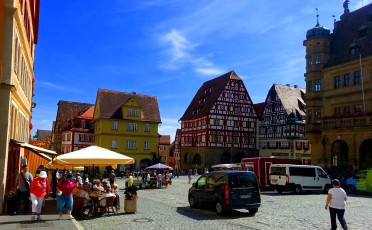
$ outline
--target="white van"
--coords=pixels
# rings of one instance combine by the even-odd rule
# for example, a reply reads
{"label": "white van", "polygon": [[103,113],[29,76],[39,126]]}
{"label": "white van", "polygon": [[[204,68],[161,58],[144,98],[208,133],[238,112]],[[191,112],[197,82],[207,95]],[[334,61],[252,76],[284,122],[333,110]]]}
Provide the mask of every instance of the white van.
{"label": "white van", "polygon": [[308,165],[279,164],[272,164],[269,169],[270,183],[270,187],[274,189],[279,193],[281,193],[284,191],[292,191],[295,193],[299,194],[303,191],[323,191],[324,193],[328,193],[328,191],[331,187],[331,180],[322,168],[318,166]]}

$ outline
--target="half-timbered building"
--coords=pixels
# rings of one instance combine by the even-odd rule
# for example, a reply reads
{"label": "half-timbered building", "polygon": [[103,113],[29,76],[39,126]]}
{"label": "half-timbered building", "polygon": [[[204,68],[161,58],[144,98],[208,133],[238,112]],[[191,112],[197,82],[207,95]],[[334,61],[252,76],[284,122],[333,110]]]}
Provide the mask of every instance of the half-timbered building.
{"label": "half-timbered building", "polygon": [[239,162],[243,157],[254,156],[258,156],[256,136],[257,127],[257,115],[253,107],[252,101],[242,80],[233,70],[225,74],[206,82],[200,87],[181,119],[181,168],[192,168],[201,171],[206,167],[221,163],[234,163]]}
{"label": "half-timbered building", "polygon": [[270,157],[272,156],[281,158],[300,159],[306,164],[310,163],[311,157],[311,153],[309,140],[304,136],[305,126],[305,120],[306,116],[304,99],[305,95],[305,89],[299,88],[296,86],[274,84],[269,91],[266,99],[259,124],[259,155],[263,157]]}

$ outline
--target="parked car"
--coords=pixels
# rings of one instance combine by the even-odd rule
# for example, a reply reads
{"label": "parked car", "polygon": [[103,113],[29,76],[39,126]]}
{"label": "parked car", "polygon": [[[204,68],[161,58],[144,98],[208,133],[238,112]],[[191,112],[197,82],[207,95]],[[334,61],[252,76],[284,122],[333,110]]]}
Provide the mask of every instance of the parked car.
{"label": "parked car", "polygon": [[215,209],[218,215],[222,215],[227,213],[233,209],[247,209],[252,217],[257,212],[261,202],[261,198],[257,178],[254,172],[244,171],[237,171],[216,171],[204,174],[195,182],[189,190],[188,195],[189,204],[191,208],[202,207],[211,207]]}
{"label": "parked car", "polygon": [[356,173],[351,177],[347,179],[346,180],[346,188],[347,192],[351,194],[355,194],[357,192],[372,192],[372,169],[367,169],[369,170],[362,170]]}
{"label": "parked car", "polygon": [[320,166],[308,165],[279,164],[272,164],[269,171],[270,177],[270,185],[273,189],[277,190],[278,193],[282,193],[284,191],[292,191],[297,194],[299,194],[303,191],[323,191],[324,193],[328,193],[328,191],[331,187],[331,179],[327,174]]}

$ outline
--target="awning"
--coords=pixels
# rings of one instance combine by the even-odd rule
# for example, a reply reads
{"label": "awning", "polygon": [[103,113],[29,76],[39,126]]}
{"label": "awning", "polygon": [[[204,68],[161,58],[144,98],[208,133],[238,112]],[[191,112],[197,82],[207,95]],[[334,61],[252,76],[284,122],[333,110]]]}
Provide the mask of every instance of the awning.
{"label": "awning", "polygon": [[[26,148],[30,150],[41,154],[56,155],[58,154],[54,151],[46,149],[36,146],[30,144],[25,142],[19,141],[12,139],[11,140],[12,143],[21,147]],[[50,158],[49,156],[48,158]]]}

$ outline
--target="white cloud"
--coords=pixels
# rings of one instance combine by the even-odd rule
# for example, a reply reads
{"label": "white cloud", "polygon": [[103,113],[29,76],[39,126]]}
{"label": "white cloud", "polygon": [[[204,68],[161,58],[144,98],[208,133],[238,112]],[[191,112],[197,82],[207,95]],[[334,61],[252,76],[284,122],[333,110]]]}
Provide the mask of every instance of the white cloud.
{"label": "white cloud", "polygon": [[212,76],[217,76],[222,74],[224,72],[221,69],[217,68],[204,68],[200,67],[202,68],[195,68],[195,71],[203,75]]}
{"label": "white cloud", "polygon": [[63,91],[74,92],[81,92],[81,90],[77,88],[73,88],[69,86],[56,85],[56,84],[50,82],[40,81],[38,82],[36,83],[38,83],[52,89],[55,89]]}
{"label": "white cloud", "polygon": [[190,67],[196,72],[200,74],[209,76],[212,75],[217,75],[223,72],[220,68],[214,66],[214,64],[206,58],[214,55],[209,53],[204,56],[198,55],[196,49],[199,45],[190,41],[187,37],[177,30],[173,29],[171,31],[163,35],[160,39],[161,42],[166,45],[165,52],[168,56],[167,60],[159,66],[166,69],[177,70],[183,67]]}

